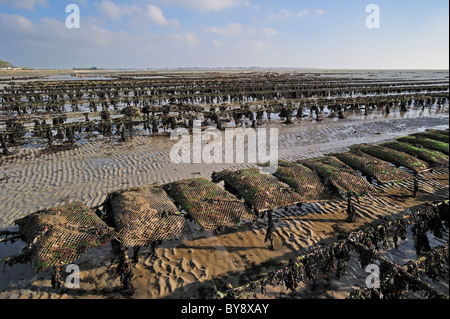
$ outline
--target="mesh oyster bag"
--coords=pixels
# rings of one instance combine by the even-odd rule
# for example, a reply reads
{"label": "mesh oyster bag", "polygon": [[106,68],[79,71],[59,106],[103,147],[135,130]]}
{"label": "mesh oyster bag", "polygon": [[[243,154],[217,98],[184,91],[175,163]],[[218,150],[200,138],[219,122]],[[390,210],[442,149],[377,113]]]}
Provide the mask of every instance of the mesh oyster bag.
{"label": "mesh oyster bag", "polygon": [[15,221],[18,226],[21,237],[28,245],[25,249],[32,259],[34,263],[34,268],[36,272],[40,272],[45,269],[54,266],[61,266],[69,264],[79,258],[88,250],[107,244],[115,235],[114,230],[106,225],[95,213],[93,210],[80,203],[70,204],[50,209],[42,210],[24,217]]}
{"label": "mesh oyster bag", "polygon": [[397,141],[402,142],[408,143],[414,145],[418,145],[426,148],[429,149],[441,152],[447,155],[449,155],[449,143],[442,142],[427,138],[412,136],[406,136],[404,137],[396,138]]}
{"label": "mesh oyster bag", "polygon": [[287,184],[297,192],[302,198],[302,203],[336,200],[340,195],[335,191],[323,183],[318,175],[314,171],[307,167],[296,163],[280,161],[278,164],[278,168],[274,175],[276,177],[281,181]]}
{"label": "mesh oyster bag", "polygon": [[164,188],[172,199],[199,224],[206,230],[215,229],[222,226],[237,226],[241,220],[254,220],[256,217],[244,203],[232,194],[210,181],[202,178],[195,178],[164,185]]}
{"label": "mesh oyster bag", "polygon": [[346,164],[340,161],[335,156],[327,156],[303,161],[299,162],[315,171],[324,181],[324,182],[333,186],[340,191],[347,193],[352,192],[358,195],[375,194],[377,193],[376,189],[363,177]]}
{"label": "mesh oyster bag", "polygon": [[135,188],[119,191],[109,194],[106,200],[106,211],[107,215],[114,220],[114,224],[124,246],[129,247],[146,246],[153,242],[170,240],[181,236],[189,231],[185,216],[179,212],[177,208],[165,191],[159,186],[145,186],[143,187]]}
{"label": "mesh oyster bag", "polygon": [[409,154],[429,163],[432,167],[441,166],[449,166],[449,157],[446,155],[440,152],[412,145],[407,143],[397,142],[390,142],[381,144],[381,146],[390,148],[395,150],[404,152]]}
{"label": "mesh oyster bag", "polygon": [[357,151],[361,151],[367,154],[396,165],[405,167],[419,173],[424,171],[429,168],[429,164],[417,158],[406,153],[385,147],[375,145],[367,144],[360,144],[349,147],[353,150]]}
{"label": "mesh oyster bag", "polygon": [[332,154],[337,158],[350,166],[354,169],[361,171],[362,173],[371,177],[375,179],[381,183],[387,183],[397,181],[401,181],[411,179],[412,177],[411,175],[386,162],[379,159],[366,154],[362,152],[346,152],[348,153]]}
{"label": "mesh oyster bag", "polygon": [[213,180],[217,182],[223,180],[227,186],[244,198],[257,212],[262,212],[273,209],[292,205],[300,203],[303,201],[302,196],[296,192],[286,184],[281,182],[271,175],[261,173],[258,168],[235,171],[226,170],[219,173],[213,173]]}

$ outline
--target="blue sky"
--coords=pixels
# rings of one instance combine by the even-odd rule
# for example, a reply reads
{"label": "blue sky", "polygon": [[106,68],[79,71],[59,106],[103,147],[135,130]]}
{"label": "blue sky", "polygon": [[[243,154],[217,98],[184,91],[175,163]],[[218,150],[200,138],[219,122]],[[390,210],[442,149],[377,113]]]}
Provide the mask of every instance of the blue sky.
{"label": "blue sky", "polygon": [[[11,61],[14,65],[35,68],[64,68],[96,66],[102,68],[248,67],[252,66],[357,69],[449,69],[449,2],[445,0],[414,1],[398,0],[343,0],[339,1],[307,0],[114,0],[0,0],[0,59]],[[68,29],[65,24],[66,17],[70,14],[65,12],[66,6],[73,3],[80,7],[80,29]],[[366,27],[366,6],[372,3],[380,7],[380,28],[370,29]]]}

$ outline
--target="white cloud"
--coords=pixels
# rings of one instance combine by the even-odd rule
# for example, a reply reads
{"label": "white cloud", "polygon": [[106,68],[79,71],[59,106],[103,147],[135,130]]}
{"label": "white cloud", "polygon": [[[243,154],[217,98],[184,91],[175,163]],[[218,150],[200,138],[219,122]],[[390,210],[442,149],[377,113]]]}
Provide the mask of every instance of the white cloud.
{"label": "white cloud", "polygon": [[170,34],[169,33],[168,38],[173,45],[181,45],[196,46],[200,44],[201,42],[197,34],[193,32],[185,32],[181,34]]}
{"label": "white cloud", "polygon": [[250,44],[253,49],[257,51],[261,51],[264,50],[266,45],[265,42],[261,41],[251,41]]}
{"label": "white cloud", "polygon": [[179,21],[176,19],[168,19],[164,16],[163,12],[159,7],[149,4],[147,7],[146,14],[149,19],[155,23],[162,26],[177,25],[179,25]]}
{"label": "white cloud", "polygon": [[123,15],[127,15],[128,12],[129,14],[129,10],[127,7],[123,8],[110,1],[106,0],[105,0],[101,2],[100,6],[100,10],[108,17],[114,19],[120,19]]}
{"label": "white cloud", "polygon": [[276,36],[278,33],[278,31],[272,28],[266,27],[261,27],[260,32],[266,37],[270,38]]}
{"label": "white cloud", "polygon": [[4,41],[16,41],[32,43],[40,43],[40,46],[52,45],[61,47],[66,47],[71,46],[70,43],[77,43],[94,44],[98,45],[110,43],[114,38],[114,33],[94,24],[84,23],[80,29],[68,29],[65,25],[66,22],[48,18],[41,18],[38,22],[34,23],[23,16],[17,15],[8,15],[0,13],[0,29],[5,30],[5,36]]}
{"label": "white cloud", "polygon": [[277,30],[272,28],[264,27],[256,27],[242,24],[238,23],[229,23],[224,27],[210,27],[202,29],[206,32],[219,35],[227,37],[246,36],[254,36],[261,35],[269,38],[274,36],[278,34]]}
{"label": "white cloud", "polygon": [[88,0],[65,0],[66,2],[75,4],[79,4],[86,7],[90,7],[89,6]]}
{"label": "white cloud", "polygon": [[103,0],[100,4],[96,4],[106,17],[116,20],[120,20],[126,16],[133,16],[133,21],[141,24],[145,21],[150,21],[158,25],[163,26],[178,26],[180,22],[176,19],[167,19],[164,15],[163,11],[158,7],[149,3],[146,8],[142,9],[136,6],[119,5],[109,0]]}
{"label": "white cloud", "polygon": [[317,9],[316,11],[315,9],[315,14],[319,16],[324,14],[326,12],[322,9]]}
{"label": "white cloud", "polygon": [[191,9],[198,11],[219,11],[230,8],[234,7],[243,6],[251,6],[247,0],[161,0],[161,2],[168,5],[179,6],[185,7]]}
{"label": "white cloud", "polygon": [[217,48],[220,48],[224,46],[224,44],[220,41],[216,39],[213,39],[212,41],[212,45]]}
{"label": "white cloud", "polygon": [[326,12],[322,9],[318,9],[313,12],[311,12],[308,10],[304,9],[299,11],[289,10],[284,9],[277,13],[271,13],[266,19],[266,21],[270,22],[275,21],[282,21],[284,22],[290,20],[296,20],[308,17],[317,17],[322,15]]}
{"label": "white cloud", "polygon": [[32,21],[22,16],[18,15],[9,15],[1,13],[0,14],[0,29],[3,30],[7,30],[9,29],[19,33],[27,33],[32,31],[36,28]]}
{"label": "white cloud", "polygon": [[0,4],[15,7],[15,8],[31,10],[37,5],[43,6],[47,6],[48,4],[47,0],[0,0]]}
{"label": "white cloud", "polygon": [[111,1],[107,0],[103,0],[99,5],[97,4],[99,8],[103,13],[106,17],[116,20],[120,20],[123,16],[130,16],[135,13],[138,13],[142,11],[141,9],[135,6],[131,6],[131,7],[126,5],[120,6]]}
{"label": "white cloud", "polygon": [[226,27],[212,27],[204,28],[204,31],[215,34],[227,37],[234,36],[241,34],[242,36],[243,30],[245,26],[239,23],[228,23]]}

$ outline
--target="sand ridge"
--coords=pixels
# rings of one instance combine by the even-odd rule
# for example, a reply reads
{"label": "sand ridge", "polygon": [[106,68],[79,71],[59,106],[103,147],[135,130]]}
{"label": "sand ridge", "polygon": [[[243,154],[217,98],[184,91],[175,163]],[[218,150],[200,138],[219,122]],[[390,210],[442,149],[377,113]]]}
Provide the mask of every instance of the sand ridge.
{"label": "sand ridge", "polygon": [[[357,205],[357,218],[354,224],[346,223],[346,201],[341,201],[295,206],[274,210],[275,232],[274,237],[275,250],[270,250],[264,242],[268,219],[260,219],[253,223],[243,223],[238,230],[226,230],[222,233],[201,230],[195,223],[189,223],[193,233],[177,240],[165,243],[157,249],[158,260],[153,261],[145,256],[146,248],[137,265],[133,266],[135,292],[134,298],[204,298],[203,292],[223,283],[235,287],[270,271],[311,246],[333,241],[340,232],[354,229],[383,217],[397,215],[426,201],[448,199],[448,171],[421,174],[419,198],[411,198],[412,182],[380,187],[385,196],[364,196]],[[14,220],[37,210],[56,206],[69,202],[80,201],[90,207],[101,205],[109,192],[158,182],[162,184],[193,177],[203,177],[210,179],[212,172],[227,169],[233,170],[256,166],[252,164],[186,164],[176,165],[170,162],[169,151],[174,142],[166,138],[137,136],[131,141],[120,143],[113,141],[99,141],[83,144],[75,149],[63,152],[39,155],[35,153],[22,157],[15,155],[1,164],[0,179],[0,207],[0,227],[9,227]],[[426,128],[446,128],[449,123],[448,116],[435,115],[426,117],[368,119],[363,122],[350,118],[337,122],[329,118],[317,123],[305,121],[290,126],[280,125],[280,158],[294,160],[347,150],[348,146],[362,142],[382,142]],[[51,269],[39,274],[33,274],[30,265],[17,265],[0,269],[0,298],[124,298],[117,290],[120,285],[119,279],[110,265],[111,247],[107,246],[90,251],[77,262],[81,270],[82,283],[80,290],[69,290],[58,293],[53,290],[50,283]],[[24,244],[17,242],[4,246],[0,251],[0,259],[17,253]],[[361,285],[354,278],[335,285],[345,285],[335,297],[343,298],[351,286]],[[358,265],[350,264],[356,270]]]}
{"label": "sand ridge", "polygon": [[[209,179],[213,172],[228,169],[234,170],[256,166],[252,164],[173,164],[170,159],[170,149],[175,143],[167,138],[158,138],[139,136],[130,141],[121,144],[114,141],[99,141],[83,144],[75,149],[63,152],[46,154],[29,158],[12,157],[12,162],[1,163],[0,180],[0,197],[7,199],[0,203],[0,226],[8,228],[15,219],[38,210],[57,206],[68,202],[79,201],[90,207],[98,206],[106,199],[106,195],[112,191],[156,183],[167,183],[193,177],[204,177]],[[346,151],[349,146],[370,140],[374,143],[388,141],[395,137],[402,136],[426,127],[448,127],[448,117],[411,118],[372,120],[362,123],[350,119],[340,122],[326,121],[316,124],[302,122],[289,126],[282,126],[279,135],[279,159],[294,160],[316,157],[332,152]]]}
{"label": "sand ridge", "polygon": [[[261,219],[253,223],[245,223],[237,230],[227,230],[222,233],[201,230],[197,225],[191,223],[194,233],[177,240],[165,243],[157,249],[158,258],[153,260],[145,256],[148,251],[144,249],[139,261],[133,268],[133,282],[136,292],[133,298],[201,298],[203,290],[215,288],[219,284],[225,282],[231,287],[236,287],[267,273],[274,267],[280,267],[293,257],[313,246],[333,242],[340,233],[353,230],[380,219],[406,213],[410,207],[415,207],[429,197],[439,201],[449,197],[448,185],[424,179],[421,183],[421,188],[418,198],[411,198],[411,184],[380,187],[386,194],[379,196],[365,196],[356,204],[357,214],[356,223],[345,223],[347,217],[345,201],[341,201],[312,204],[305,204],[301,207],[293,206],[274,211],[275,232],[274,239],[276,250],[270,250],[264,242],[266,227],[266,220]],[[111,252],[109,246],[91,250],[77,262],[81,269],[81,290],[69,290],[58,294],[51,288],[50,279],[51,271],[47,270],[40,274],[33,274],[29,265],[18,265],[2,269],[0,298],[123,298],[116,290],[121,284],[114,272],[114,267],[110,267]],[[357,287],[363,284],[350,275],[344,281],[334,282],[339,293],[335,293],[334,297],[343,298],[351,291],[349,287]],[[394,194],[402,195],[402,205],[392,204],[389,196]],[[360,266],[356,263],[349,263],[350,273],[361,273]],[[283,291],[282,287],[275,287],[274,295],[269,293],[265,297],[277,297]]]}

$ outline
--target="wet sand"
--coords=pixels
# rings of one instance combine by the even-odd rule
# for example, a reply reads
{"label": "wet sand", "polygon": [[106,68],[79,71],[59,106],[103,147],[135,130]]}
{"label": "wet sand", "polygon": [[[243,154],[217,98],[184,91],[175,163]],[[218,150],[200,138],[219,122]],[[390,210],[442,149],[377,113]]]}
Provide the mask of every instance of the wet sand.
{"label": "wet sand", "polygon": [[[198,224],[188,221],[192,233],[183,237],[163,244],[156,249],[158,258],[154,261],[147,257],[148,248],[142,250],[139,262],[133,266],[135,294],[131,298],[155,299],[160,298],[205,298],[211,289],[237,287],[266,274],[272,270],[283,266],[292,258],[315,246],[334,242],[339,235],[385,218],[405,214],[427,202],[449,199],[448,169],[419,174],[419,197],[412,198],[413,181],[392,185],[376,186],[381,192],[381,196],[364,196],[356,206],[357,214],[355,223],[347,223],[346,200],[287,207],[274,211],[274,251],[264,243],[267,226],[267,218],[241,224],[238,229],[226,229],[222,232],[203,231]],[[194,177],[211,178],[212,172],[227,169],[234,170],[257,166],[253,164],[173,164],[170,159],[170,150],[175,143],[166,137],[152,137],[139,134],[131,140],[118,143],[118,138],[104,139],[92,135],[88,140],[77,141],[78,147],[72,150],[54,153],[43,152],[45,145],[42,140],[28,139],[26,147],[11,147],[14,155],[0,157],[0,229],[11,227],[14,220],[39,210],[77,201],[92,207],[101,206],[109,192],[156,183],[164,184]],[[402,114],[396,107],[389,115],[379,109],[365,117],[358,109],[348,112],[345,119],[332,118],[322,113],[320,122],[310,118],[296,119],[292,125],[281,124],[275,120],[266,126],[279,128],[279,159],[292,161],[316,157],[333,152],[344,152],[352,145],[362,143],[379,143],[391,141],[396,137],[422,131],[429,128],[444,129],[449,127],[449,106],[413,108]],[[35,275],[30,264],[0,267],[0,299],[27,299],[124,298],[118,291],[120,280],[110,262],[112,258],[111,246],[107,245],[90,251],[76,262],[81,271],[81,285],[79,289],[68,289],[58,292],[51,288],[51,268]],[[363,286],[366,274],[353,257],[347,268],[347,274],[339,280],[326,275],[315,290],[300,285],[297,298],[346,298],[353,289]],[[393,81],[400,78],[416,80],[448,78],[448,71],[425,71],[421,72],[403,71],[320,71],[323,77],[355,77],[367,79]],[[388,251],[394,262],[401,264],[415,257],[414,245],[411,240],[403,242],[400,251]],[[0,73],[2,85],[7,85],[9,76],[58,76],[73,73],[69,71],[36,72]],[[258,293],[251,297],[264,298],[289,298],[288,292],[281,286],[268,286],[265,294]],[[0,245],[0,259],[19,253],[25,244],[20,241]],[[296,73],[314,74],[315,70],[291,70]],[[92,74],[113,75],[107,71],[97,71]],[[434,245],[442,244],[440,240],[432,238],[430,242]],[[448,281],[441,287],[448,290]],[[289,72],[285,69],[272,71]],[[444,239],[448,242],[448,233]],[[91,72],[80,72],[87,75]]]}
{"label": "wet sand", "polygon": [[[244,223],[236,230],[227,230],[222,233],[201,230],[197,224],[190,223],[193,234],[164,244],[157,249],[158,259],[154,262],[144,256],[148,250],[144,249],[138,264],[133,266],[135,293],[132,298],[202,298],[205,288],[211,288],[222,282],[228,282],[233,288],[285,264],[288,260],[315,244],[332,242],[340,232],[354,229],[383,217],[404,213],[406,209],[431,201],[448,199],[448,175],[437,173],[421,178],[419,197],[411,198],[412,184],[404,183],[400,186],[380,187],[385,194],[377,197],[365,196],[357,206],[356,223],[346,224],[346,201],[304,205],[276,210],[274,214],[275,229],[274,240],[276,251],[270,250],[264,242],[267,220],[260,219],[254,223]],[[80,201],[90,207],[100,205],[111,191],[156,183],[166,183],[194,177],[210,178],[212,172],[227,169],[238,169],[255,166],[254,164],[173,164],[170,160],[170,147],[175,143],[166,138],[160,138],[139,136],[128,142],[100,141],[84,144],[71,151],[40,155],[39,149],[23,150],[3,161],[0,173],[0,205],[0,228],[9,227],[14,220],[38,210],[76,201]],[[299,120],[291,125],[277,125],[280,129],[279,159],[295,160],[314,157],[333,152],[345,151],[350,145],[366,142],[375,143],[389,141],[393,138],[430,128],[447,128],[449,123],[448,112],[419,117],[378,117],[362,119],[357,115],[338,121],[326,118],[322,121]],[[124,298],[113,289],[120,286],[119,278],[114,274],[114,267],[110,268],[111,248],[107,246],[90,251],[77,262],[81,270],[81,288],[58,293],[51,288],[51,269],[35,275],[30,265],[17,265],[0,269],[0,298]],[[362,285],[356,264],[350,264],[355,270],[343,281],[332,281],[329,291],[322,291],[320,296],[306,289],[298,296],[345,298],[352,289]],[[19,252],[24,243],[18,242],[0,248],[0,259]],[[269,298],[286,296],[286,292],[279,286],[258,297]]]}
{"label": "wet sand", "polygon": [[[154,261],[145,257],[148,250],[144,248],[138,264],[133,267],[133,284],[136,290],[132,298],[203,298],[209,296],[204,292],[214,288],[237,287],[268,273],[272,269],[282,267],[290,259],[304,252],[310,247],[320,244],[332,243],[340,233],[353,230],[386,217],[405,213],[405,209],[412,208],[431,200],[443,200],[449,198],[448,180],[443,183],[421,179],[419,197],[411,198],[412,184],[385,188],[385,195],[377,197],[367,196],[361,198],[360,203],[356,205],[357,215],[355,223],[347,223],[346,205],[344,201],[315,204],[304,204],[302,208],[292,207],[275,210],[274,215],[275,229],[274,238],[275,250],[270,250],[264,243],[266,228],[266,220],[243,224],[238,230],[230,230],[219,234],[211,231],[201,231],[197,225],[190,224],[193,230],[192,235],[173,241],[165,243],[157,249],[158,260]],[[1,276],[2,291],[0,298],[17,298],[21,299],[38,298],[124,298],[113,289],[120,287],[120,283],[109,263],[112,257],[110,245],[89,252],[77,262],[81,270],[81,289],[70,289],[57,294],[51,287],[51,270],[47,270],[40,274],[33,274],[30,265],[16,265],[2,269]],[[352,290],[363,286],[366,275],[356,258],[347,264],[347,274],[339,280],[331,276],[322,282],[322,286],[314,290],[300,286],[297,298],[345,298]],[[411,240],[402,244],[400,252],[394,250],[394,261],[401,264],[402,259],[415,259],[415,250]],[[263,298],[291,298],[283,286],[268,286],[264,294],[258,293],[252,297]],[[18,242],[7,249],[11,252],[23,246]],[[397,203],[392,203],[392,194],[400,198]],[[440,242],[432,241],[433,245],[444,244],[445,240]]]}
{"label": "wet sand", "polygon": [[[138,136],[132,140],[118,144],[117,139],[108,141],[96,141],[82,144],[75,149],[59,153],[42,154],[43,145],[33,148],[18,148],[14,155],[0,158],[1,167],[0,176],[0,198],[6,199],[0,202],[0,227],[8,227],[16,219],[38,210],[61,205],[70,202],[79,201],[91,208],[102,204],[109,192],[156,183],[163,184],[194,177],[203,177],[210,179],[212,172],[227,169],[233,170],[257,166],[253,164],[173,164],[170,158],[170,149],[176,143],[165,137],[150,137]],[[273,125],[279,127],[279,159],[296,160],[317,157],[328,153],[347,151],[349,146],[360,143],[377,143],[390,141],[394,138],[430,128],[446,128],[449,122],[448,116],[444,113],[430,116],[409,118],[375,118],[362,121],[351,117],[338,121],[326,119],[318,123],[308,120],[299,120],[291,125]]]}

